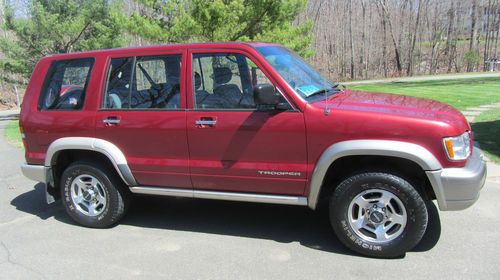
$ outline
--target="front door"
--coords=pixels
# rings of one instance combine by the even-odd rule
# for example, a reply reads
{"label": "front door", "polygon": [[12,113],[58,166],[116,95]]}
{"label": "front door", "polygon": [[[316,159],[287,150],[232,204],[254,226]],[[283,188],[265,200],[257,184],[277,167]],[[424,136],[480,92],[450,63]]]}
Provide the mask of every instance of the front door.
{"label": "front door", "polygon": [[192,188],[189,174],[187,138],[186,133],[185,92],[184,79],[181,75],[185,57],[182,52],[110,58],[104,98],[101,108],[96,117],[96,137],[106,140],[114,144],[124,153],[130,168],[139,185],[184,188]]}
{"label": "front door", "polygon": [[[288,104],[290,110],[277,110],[273,108],[264,108],[256,106],[253,99],[253,87],[257,84],[272,83],[255,61],[242,52],[210,52],[196,51],[191,54],[190,59],[192,82],[190,86],[192,97],[193,109],[187,111],[187,126],[190,160],[190,171],[194,189],[258,193],[298,195],[303,195],[307,176],[305,127],[303,114]],[[282,102],[288,102],[282,95]]]}

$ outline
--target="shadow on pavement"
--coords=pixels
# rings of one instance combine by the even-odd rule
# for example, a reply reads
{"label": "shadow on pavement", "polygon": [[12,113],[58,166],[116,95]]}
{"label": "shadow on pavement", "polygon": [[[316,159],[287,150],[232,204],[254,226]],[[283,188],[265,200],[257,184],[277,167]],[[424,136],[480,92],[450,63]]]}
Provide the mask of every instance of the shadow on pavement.
{"label": "shadow on pavement", "polygon": [[[134,199],[129,212],[120,223],[132,226],[194,232],[272,240],[283,243],[299,242],[303,246],[318,250],[341,254],[359,256],[345,248],[335,236],[330,226],[326,211],[313,211],[305,207],[223,201],[166,197],[136,196]],[[15,206],[18,210],[32,214],[44,219],[52,217],[64,223],[75,224],[66,214],[60,202],[40,207],[39,203],[44,203],[44,184],[38,183],[33,190],[20,195],[11,201],[11,205]],[[434,204],[430,202],[429,221],[428,229],[422,241],[413,251],[420,252],[432,249],[438,241],[441,230],[438,213]]]}
{"label": "shadow on pavement", "polygon": [[43,220],[53,217],[57,219],[66,223],[72,223],[68,215],[67,216],[61,203],[46,204],[45,199],[45,189],[43,183],[37,183],[34,187],[34,189],[18,196],[13,199],[10,204],[18,210],[37,216]]}
{"label": "shadow on pavement", "polygon": [[500,157],[500,120],[491,120],[493,121],[476,122],[471,124],[474,135],[474,140],[479,141],[480,145],[480,149],[486,151],[495,156]]}
{"label": "shadow on pavement", "polygon": [[441,233],[441,225],[438,210],[434,203],[428,201],[427,205],[428,213],[428,222],[427,229],[425,233],[420,242],[412,251],[417,252],[422,252],[430,250],[436,245],[439,240]]}

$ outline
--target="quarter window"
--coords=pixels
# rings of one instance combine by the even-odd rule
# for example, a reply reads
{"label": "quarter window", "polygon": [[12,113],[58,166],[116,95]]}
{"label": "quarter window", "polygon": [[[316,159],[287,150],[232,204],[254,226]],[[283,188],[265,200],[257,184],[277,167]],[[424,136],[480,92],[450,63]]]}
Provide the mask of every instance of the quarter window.
{"label": "quarter window", "polygon": [[180,108],[180,84],[181,62],[181,55],[164,55],[162,56],[128,57],[129,58],[113,58],[110,64],[104,102],[103,107],[107,109],[173,109]]}
{"label": "quarter window", "polygon": [[94,58],[83,58],[85,59],[62,60],[53,62],[48,72],[43,86],[38,105],[39,110],[78,110],[82,109],[84,102],[86,89],[90,76],[91,69],[94,62]]}

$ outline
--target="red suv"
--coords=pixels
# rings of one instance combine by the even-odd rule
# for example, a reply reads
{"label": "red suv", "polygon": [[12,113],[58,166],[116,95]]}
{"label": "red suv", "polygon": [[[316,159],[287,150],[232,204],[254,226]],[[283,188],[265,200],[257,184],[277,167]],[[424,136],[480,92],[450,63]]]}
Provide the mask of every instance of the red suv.
{"label": "red suv", "polygon": [[435,199],[441,210],[462,210],[477,200],[486,176],[486,167],[478,149],[472,145],[471,128],[461,113],[450,106],[439,102],[403,96],[343,90],[324,78],[304,61],[282,46],[263,43],[205,43],[105,50],[49,56],[41,59],[35,68],[24,98],[20,122],[26,153],[26,163],[21,168],[26,177],[45,183],[48,203],[61,198],[67,212],[77,223],[91,227],[107,227],[119,221],[125,214],[132,194],[143,194],[298,205],[315,209],[322,205],[327,205],[332,226],[339,239],[348,247],[362,254],[381,257],[398,256],[411,249],[418,243],[426,230],[428,219],[427,205]]}

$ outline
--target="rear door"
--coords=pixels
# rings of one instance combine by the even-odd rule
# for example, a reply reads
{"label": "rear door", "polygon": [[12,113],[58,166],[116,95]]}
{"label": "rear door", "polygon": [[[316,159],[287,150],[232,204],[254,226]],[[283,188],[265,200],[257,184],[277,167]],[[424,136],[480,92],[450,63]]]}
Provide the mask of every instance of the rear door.
{"label": "rear door", "polygon": [[[256,84],[273,83],[259,65],[258,60],[239,50],[195,50],[190,53],[191,82],[189,88],[190,94],[188,99],[193,108],[187,112],[187,126],[190,157],[191,176],[194,189],[259,193],[298,195],[303,195],[306,179],[306,144],[304,118],[302,113],[288,104],[289,109],[279,111],[272,108],[264,108],[256,106],[253,100],[253,88]],[[289,102],[282,96],[283,103]]]}
{"label": "rear door", "polygon": [[101,105],[96,117],[96,137],[109,141],[117,146],[125,155],[129,166],[138,183],[145,186],[156,186],[186,188],[192,187],[189,175],[187,138],[186,134],[185,89],[184,77],[182,73],[186,58],[184,50],[151,54],[137,54],[133,56],[115,56],[109,58],[107,77],[103,91]]}

